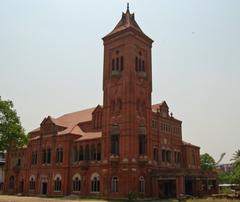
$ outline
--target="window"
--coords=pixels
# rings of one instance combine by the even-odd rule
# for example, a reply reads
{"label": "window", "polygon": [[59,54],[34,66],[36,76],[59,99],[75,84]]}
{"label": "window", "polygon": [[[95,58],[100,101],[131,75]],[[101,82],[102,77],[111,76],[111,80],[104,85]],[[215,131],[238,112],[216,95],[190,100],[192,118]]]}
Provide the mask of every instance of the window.
{"label": "window", "polygon": [[116,192],[114,193],[118,192],[118,177],[116,176],[115,175],[112,179],[112,187],[111,188],[112,192]]}
{"label": "window", "polygon": [[80,146],[79,151],[79,155],[78,158],[79,156],[78,160],[80,161],[83,161],[84,159],[84,153],[83,148],[84,147]]}
{"label": "window", "polygon": [[48,164],[52,163],[51,162],[51,149],[47,149],[47,158],[46,159]]}
{"label": "window", "polygon": [[14,187],[15,181],[14,176],[11,176],[9,179],[9,189],[14,189]]}
{"label": "window", "polygon": [[46,155],[47,157],[46,153],[47,155],[46,150],[47,149],[43,149],[42,154],[42,162],[44,165],[47,161],[46,160]]}
{"label": "window", "polygon": [[62,163],[63,161],[63,148],[57,148],[56,151],[56,162],[58,163]]}
{"label": "window", "polygon": [[79,192],[81,189],[81,176],[79,174],[75,174],[77,175],[74,175],[72,181],[73,179],[72,184],[72,191],[77,192]]}
{"label": "window", "polygon": [[181,162],[181,153],[179,152],[174,152],[175,159],[175,163],[178,164]]}
{"label": "window", "polygon": [[145,181],[143,176],[140,176],[139,181],[139,191],[140,193],[144,193],[145,191]]}
{"label": "window", "polygon": [[85,159],[86,161],[90,160],[90,154],[89,145],[86,145],[85,150]]}
{"label": "window", "polygon": [[56,192],[60,192],[62,189],[62,179],[60,175],[56,175],[54,179],[54,191]]}
{"label": "window", "polygon": [[73,162],[77,162],[78,160],[78,151],[76,147],[74,147],[73,150]]}
{"label": "window", "polygon": [[29,180],[29,190],[35,190],[35,176],[31,176]]}
{"label": "window", "polygon": [[111,137],[111,154],[118,155],[119,155],[119,135],[117,134],[113,135]]}
{"label": "window", "polygon": [[139,135],[139,154],[142,155],[146,155],[146,135]]}
{"label": "window", "polygon": [[113,127],[112,125],[111,138],[111,154],[115,155],[119,155],[119,136],[120,132],[119,127],[118,125],[114,125]]}
{"label": "window", "polygon": [[123,71],[124,64],[124,60],[123,56],[121,56],[121,60],[120,65],[121,63],[120,67],[120,71]]}
{"label": "window", "polygon": [[37,151],[33,151],[35,152],[32,152],[32,160],[31,158],[32,162],[31,160],[32,165],[36,165],[37,163]]}
{"label": "window", "polygon": [[171,154],[172,156],[171,151],[167,151],[166,154],[166,158],[167,162],[169,162],[170,164],[171,160]]}
{"label": "window", "polygon": [[18,159],[17,162],[17,166],[21,166],[21,159]]}
{"label": "window", "polygon": [[162,161],[165,162],[166,160],[166,150],[162,150]]}
{"label": "window", "polygon": [[91,180],[91,192],[96,193],[100,192],[100,178],[98,174],[96,173],[92,175]]}
{"label": "window", "polygon": [[153,150],[153,159],[156,161],[158,161],[158,150],[159,149],[155,148]]}
{"label": "window", "polygon": [[94,144],[92,144],[91,147],[91,160],[96,160],[96,148]]}
{"label": "window", "polygon": [[101,146],[100,142],[97,146],[97,160],[100,161],[101,159]]}

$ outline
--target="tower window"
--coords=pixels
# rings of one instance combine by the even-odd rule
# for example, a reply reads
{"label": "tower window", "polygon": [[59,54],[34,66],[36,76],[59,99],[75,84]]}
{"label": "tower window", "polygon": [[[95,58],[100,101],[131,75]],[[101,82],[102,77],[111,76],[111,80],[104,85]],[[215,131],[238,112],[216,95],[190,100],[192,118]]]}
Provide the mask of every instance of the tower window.
{"label": "tower window", "polygon": [[136,56],[135,61],[135,71],[138,72],[138,58]]}
{"label": "tower window", "polygon": [[112,71],[116,70],[115,69],[115,61],[116,60],[112,59]]}
{"label": "tower window", "polygon": [[116,70],[119,71],[119,58],[117,58],[116,61],[117,65],[116,63]]}
{"label": "tower window", "polygon": [[85,148],[85,159],[86,161],[90,160],[90,155],[89,146],[88,144]]}
{"label": "tower window", "polygon": [[142,134],[140,134],[139,137],[139,154],[142,155],[146,155],[146,135]]}
{"label": "tower window", "polygon": [[115,155],[119,155],[119,138],[120,132],[119,127],[118,125],[114,125],[113,127],[112,125],[111,138],[111,154]]}
{"label": "tower window", "polygon": [[122,57],[121,55],[121,60],[120,71],[123,71],[124,61],[123,55]]}
{"label": "tower window", "polygon": [[79,151],[78,160],[80,161],[84,160],[84,153],[83,148],[84,147],[80,146]]}

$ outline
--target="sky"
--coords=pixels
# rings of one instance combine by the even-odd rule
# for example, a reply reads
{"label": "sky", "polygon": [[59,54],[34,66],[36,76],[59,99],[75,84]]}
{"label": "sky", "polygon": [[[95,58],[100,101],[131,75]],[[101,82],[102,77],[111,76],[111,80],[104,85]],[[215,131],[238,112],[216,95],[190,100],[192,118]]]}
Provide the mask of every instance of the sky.
{"label": "sky", "polygon": [[[136,20],[144,32],[154,40],[152,51],[153,87],[152,100],[154,104],[166,100],[174,117],[183,121],[183,139],[201,147],[201,153],[209,153],[217,161],[222,153],[227,152],[222,163],[228,163],[235,151],[240,148],[240,25],[240,0],[234,0],[142,0],[129,0],[130,6],[130,11],[135,13]],[[110,32],[121,18],[121,13],[126,11],[127,0],[90,0],[86,1],[74,0],[43,0],[39,1],[27,0],[0,0],[0,97],[12,100],[26,132],[36,128],[46,116],[58,117],[63,114],[102,104],[102,95],[103,43],[101,38]]]}

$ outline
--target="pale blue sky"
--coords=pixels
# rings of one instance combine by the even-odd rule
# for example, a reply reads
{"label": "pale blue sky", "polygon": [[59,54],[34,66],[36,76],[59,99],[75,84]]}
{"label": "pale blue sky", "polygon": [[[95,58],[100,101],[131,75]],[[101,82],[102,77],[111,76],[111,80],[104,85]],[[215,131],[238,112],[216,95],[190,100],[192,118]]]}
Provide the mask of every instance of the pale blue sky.
{"label": "pale blue sky", "polygon": [[[235,150],[240,149],[240,47],[240,0],[234,0],[143,0],[130,0],[130,10],[135,13],[137,22],[145,33],[154,40],[153,49],[153,104],[166,100],[175,117],[183,121],[183,139],[201,147],[201,153],[207,152],[217,160],[222,152],[227,152],[224,162],[228,162]],[[11,99],[14,103],[23,125],[27,131],[38,127],[43,118],[49,115],[56,117],[62,114],[102,104],[102,85],[103,47],[101,38],[112,30],[121,17],[121,12],[126,10],[126,0],[38,0],[0,0],[0,94],[3,99]]]}

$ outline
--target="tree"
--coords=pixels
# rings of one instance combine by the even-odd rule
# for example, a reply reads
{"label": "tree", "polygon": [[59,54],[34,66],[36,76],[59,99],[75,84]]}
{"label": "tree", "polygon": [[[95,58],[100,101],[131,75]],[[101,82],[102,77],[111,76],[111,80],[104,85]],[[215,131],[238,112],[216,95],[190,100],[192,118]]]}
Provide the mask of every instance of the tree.
{"label": "tree", "polygon": [[12,101],[8,100],[2,100],[0,96],[0,151],[4,151],[8,149],[11,145],[15,145],[16,147],[20,147],[27,143],[27,136],[26,136],[23,128],[21,125],[19,117],[18,117],[15,109],[13,109],[14,106]]}
{"label": "tree", "polygon": [[214,159],[207,153],[204,154],[200,156],[200,161],[201,169],[204,171],[211,171],[215,168],[215,164],[216,164]]}
{"label": "tree", "polygon": [[234,165],[239,164],[240,164],[240,149],[236,150],[238,151],[234,151],[236,152],[234,153],[232,159],[230,160],[234,162]]}

